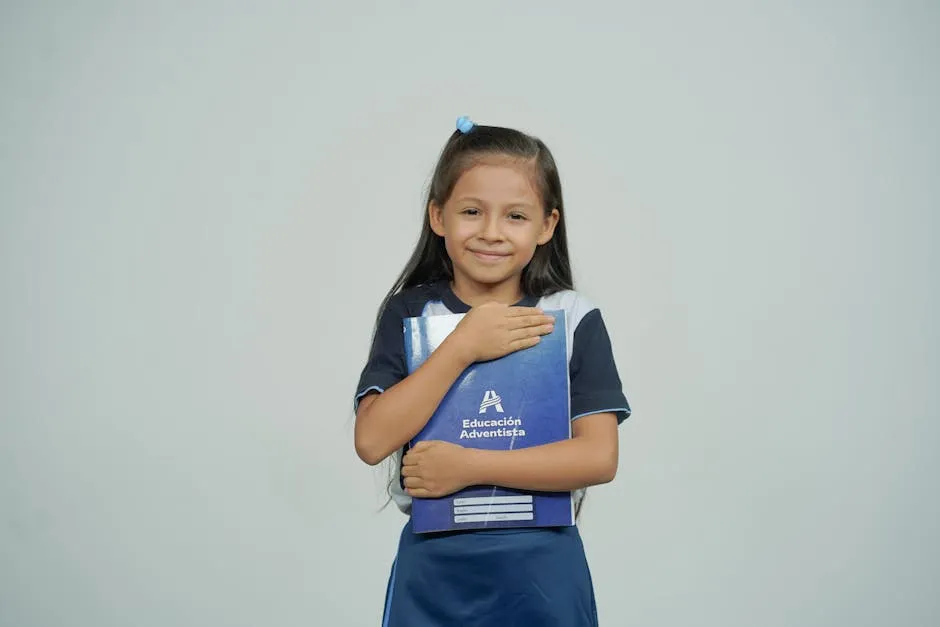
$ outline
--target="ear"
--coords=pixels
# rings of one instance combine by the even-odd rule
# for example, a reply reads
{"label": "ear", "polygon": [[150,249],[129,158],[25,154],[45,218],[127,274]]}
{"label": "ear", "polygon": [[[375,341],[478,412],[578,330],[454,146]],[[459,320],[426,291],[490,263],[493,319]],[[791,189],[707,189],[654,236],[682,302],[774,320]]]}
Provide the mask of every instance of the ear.
{"label": "ear", "polygon": [[550,241],[553,236],[555,228],[560,218],[560,213],[556,208],[546,215],[542,227],[542,231],[537,241],[539,245],[543,245]]}
{"label": "ear", "polygon": [[442,237],[444,236],[443,211],[443,207],[441,207],[432,201],[428,206],[428,211],[430,227],[435,234]]}

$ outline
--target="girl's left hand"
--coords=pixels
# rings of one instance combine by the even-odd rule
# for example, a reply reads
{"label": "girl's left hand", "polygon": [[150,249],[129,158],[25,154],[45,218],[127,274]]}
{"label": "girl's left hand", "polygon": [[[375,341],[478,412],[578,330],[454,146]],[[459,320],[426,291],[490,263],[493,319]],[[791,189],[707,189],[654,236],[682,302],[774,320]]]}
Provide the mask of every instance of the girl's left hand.
{"label": "girl's left hand", "polygon": [[452,494],[471,484],[468,467],[468,450],[456,444],[442,441],[421,441],[410,449],[403,459],[402,475],[405,488],[409,495],[420,498],[437,498]]}

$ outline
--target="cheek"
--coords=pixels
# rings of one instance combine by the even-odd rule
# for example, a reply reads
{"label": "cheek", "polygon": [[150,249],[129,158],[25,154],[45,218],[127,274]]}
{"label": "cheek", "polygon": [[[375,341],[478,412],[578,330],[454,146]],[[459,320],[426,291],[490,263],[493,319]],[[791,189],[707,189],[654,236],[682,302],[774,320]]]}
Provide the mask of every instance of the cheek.
{"label": "cheek", "polygon": [[461,220],[457,219],[450,222],[447,226],[447,238],[455,242],[459,242],[467,240],[477,234],[478,228],[473,221],[465,220]]}
{"label": "cheek", "polygon": [[529,248],[527,247],[536,247],[538,238],[541,234],[542,230],[540,225],[533,222],[528,222],[517,226],[513,230],[513,241],[519,246]]}
{"label": "cheek", "polygon": [[445,228],[444,240],[445,248],[449,256],[453,258],[460,256],[460,252],[472,235],[468,234],[470,230],[466,228],[466,225],[462,225],[454,221]]}

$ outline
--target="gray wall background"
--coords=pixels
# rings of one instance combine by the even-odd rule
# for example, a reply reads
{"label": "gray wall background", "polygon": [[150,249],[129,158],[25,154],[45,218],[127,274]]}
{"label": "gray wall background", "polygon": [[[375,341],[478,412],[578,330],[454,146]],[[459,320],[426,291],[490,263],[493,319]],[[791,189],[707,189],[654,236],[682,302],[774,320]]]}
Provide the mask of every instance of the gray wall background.
{"label": "gray wall background", "polygon": [[603,307],[634,415],[621,429],[622,459],[616,483],[592,490],[581,521],[604,625],[925,626],[940,623],[940,506],[938,502],[938,222],[940,154],[940,10],[929,2],[406,3],[64,2],[2,3],[0,28],[0,626],[376,626],[403,516],[382,503],[382,476],[357,460],[352,447],[351,396],[366,353],[375,308],[416,241],[424,183],[457,115],[534,132],[551,145],[563,173],[577,286]]}

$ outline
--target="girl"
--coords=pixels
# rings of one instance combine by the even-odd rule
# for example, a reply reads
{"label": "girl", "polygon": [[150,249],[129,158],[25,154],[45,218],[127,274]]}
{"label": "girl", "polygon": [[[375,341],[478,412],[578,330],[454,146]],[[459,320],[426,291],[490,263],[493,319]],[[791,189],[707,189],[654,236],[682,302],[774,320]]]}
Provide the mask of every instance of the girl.
{"label": "girl", "polygon": [[[528,490],[574,491],[579,502],[585,488],[613,480],[618,464],[618,425],[631,414],[613,358],[609,337],[599,310],[574,289],[568,255],[561,185],[554,159],[544,142],[513,129],[477,125],[462,117],[440,156],[430,185],[421,237],[408,263],[379,308],[372,346],[355,394],[355,449],[361,460],[373,466],[391,455],[395,466],[389,494],[403,513],[409,514],[412,497],[442,497],[470,485],[495,485]],[[408,522],[404,526],[386,592],[383,627],[468,626],[580,627],[597,625],[593,586],[577,527],[468,531],[414,534]],[[453,383],[468,365],[530,347],[552,329],[552,319],[542,311],[562,308],[567,314],[572,438],[561,442],[508,451],[485,451],[442,442],[421,442],[408,451],[405,444],[421,430]],[[403,317],[466,313],[458,326],[420,368],[408,376],[404,354]]]}

